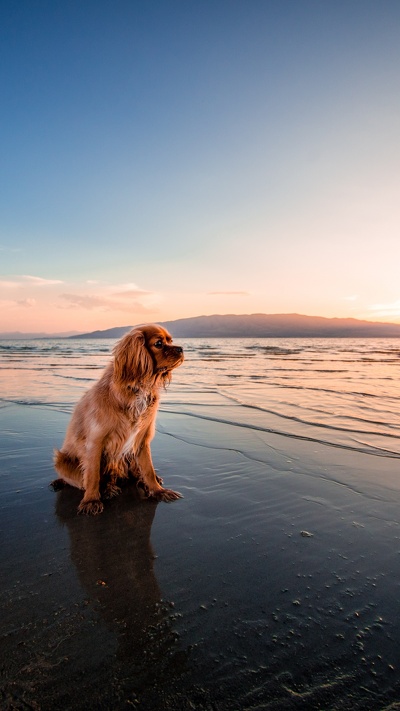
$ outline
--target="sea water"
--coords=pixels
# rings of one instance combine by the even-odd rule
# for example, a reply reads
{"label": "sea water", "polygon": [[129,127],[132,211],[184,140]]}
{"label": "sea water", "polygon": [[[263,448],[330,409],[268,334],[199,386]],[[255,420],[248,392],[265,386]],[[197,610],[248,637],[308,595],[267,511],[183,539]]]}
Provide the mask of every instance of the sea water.
{"label": "sea water", "polygon": [[67,488],[54,495],[47,487],[53,476],[52,447],[61,445],[72,408],[84,392],[97,380],[112,356],[113,340],[51,339],[0,343],[0,405],[3,449],[1,458],[2,584],[0,594],[6,682],[14,704],[40,704],[42,708],[92,708],[100,698],[104,707],[121,709],[140,701],[145,708],[248,709],[350,709],[360,711],[394,708],[400,698],[398,667],[400,534],[399,429],[400,339],[176,339],[185,349],[185,363],[174,372],[171,384],[162,395],[152,454],[166,485],[182,492],[185,498],[171,505],[137,500],[134,486],[107,503],[101,517],[76,516],[81,492]]}
{"label": "sea water", "polygon": [[[400,457],[400,339],[268,339],[252,338],[216,339],[178,339],[185,352],[185,363],[174,372],[172,382],[162,397],[160,411],[181,413],[193,418],[239,425],[260,432],[280,434],[290,438],[313,441],[383,457]],[[24,341],[0,341],[0,406],[12,403],[71,412],[78,399],[100,376],[103,369],[110,360],[115,341],[111,339],[43,339]]]}

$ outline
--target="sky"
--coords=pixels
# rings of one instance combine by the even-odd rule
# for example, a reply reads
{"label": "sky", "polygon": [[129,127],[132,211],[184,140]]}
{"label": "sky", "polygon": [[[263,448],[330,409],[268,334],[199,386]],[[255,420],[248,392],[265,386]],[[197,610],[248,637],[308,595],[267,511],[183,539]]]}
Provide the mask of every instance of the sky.
{"label": "sky", "polygon": [[205,314],[290,313],[400,322],[400,1],[394,0],[70,0],[0,0],[0,332],[83,332],[151,321],[165,321]]}

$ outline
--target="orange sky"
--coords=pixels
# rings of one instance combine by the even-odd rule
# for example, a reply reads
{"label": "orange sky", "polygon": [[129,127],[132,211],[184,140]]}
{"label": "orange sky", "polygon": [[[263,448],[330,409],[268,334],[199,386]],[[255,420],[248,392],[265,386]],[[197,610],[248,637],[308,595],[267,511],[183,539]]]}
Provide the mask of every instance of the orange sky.
{"label": "orange sky", "polygon": [[303,294],[295,299],[291,293],[284,294],[275,281],[277,293],[267,297],[262,291],[214,292],[166,291],[154,292],[142,290],[133,284],[68,284],[64,282],[57,283],[26,276],[17,278],[0,286],[5,297],[2,302],[1,331],[43,332],[54,333],[77,331],[83,332],[151,321],[162,321],[202,314],[223,313],[286,313],[295,312],[311,315],[352,317],[378,321],[400,322],[399,314],[400,304],[376,304],[362,303],[362,299],[355,295],[338,297],[332,306],[323,294],[319,302],[311,292],[308,299]]}

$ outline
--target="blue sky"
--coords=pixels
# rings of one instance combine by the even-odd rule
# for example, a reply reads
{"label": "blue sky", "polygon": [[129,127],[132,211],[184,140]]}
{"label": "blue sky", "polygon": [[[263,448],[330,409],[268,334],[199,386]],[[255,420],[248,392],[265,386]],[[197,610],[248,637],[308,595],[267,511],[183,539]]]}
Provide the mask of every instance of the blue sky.
{"label": "blue sky", "polygon": [[3,0],[0,6],[1,61],[0,330],[91,330],[147,320],[166,320],[205,313],[289,312],[400,321],[400,291],[398,273],[400,250],[400,3],[396,1],[207,0],[157,1],[132,0],[58,1]]}

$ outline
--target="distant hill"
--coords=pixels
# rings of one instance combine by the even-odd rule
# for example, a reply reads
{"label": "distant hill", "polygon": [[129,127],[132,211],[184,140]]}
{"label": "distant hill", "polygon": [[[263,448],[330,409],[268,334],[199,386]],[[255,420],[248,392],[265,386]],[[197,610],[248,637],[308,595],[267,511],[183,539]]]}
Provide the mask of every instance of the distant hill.
{"label": "distant hill", "polygon": [[74,336],[79,335],[77,331],[72,331],[61,333],[54,333],[50,334],[45,332],[20,332],[0,332],[0,340],[30,340],[34,339],[63,338],[69,338]]}
{"label": "distant hill", "polygon": [[[265,338],[294,337],[400,337],[400,324],[373,322],[348,318],[330,318],[318,317],[295,314],[262,314],[240,315],[229,314],[227,315],[212,315],[181,319],[160,323],[166,328],[177,338],[182,337],[261,337]],[[71,338],[120,338],[133,326],[125,326],[73,336]]]}
{"label": "distant hill", "polygon": [[70,338],[84,339],[93,338],[120,338],[126,333],[134,327],[132,326],[124,326],[122,327],[116,327],[104,330],[97,330],[92,332],[74,335]]}

